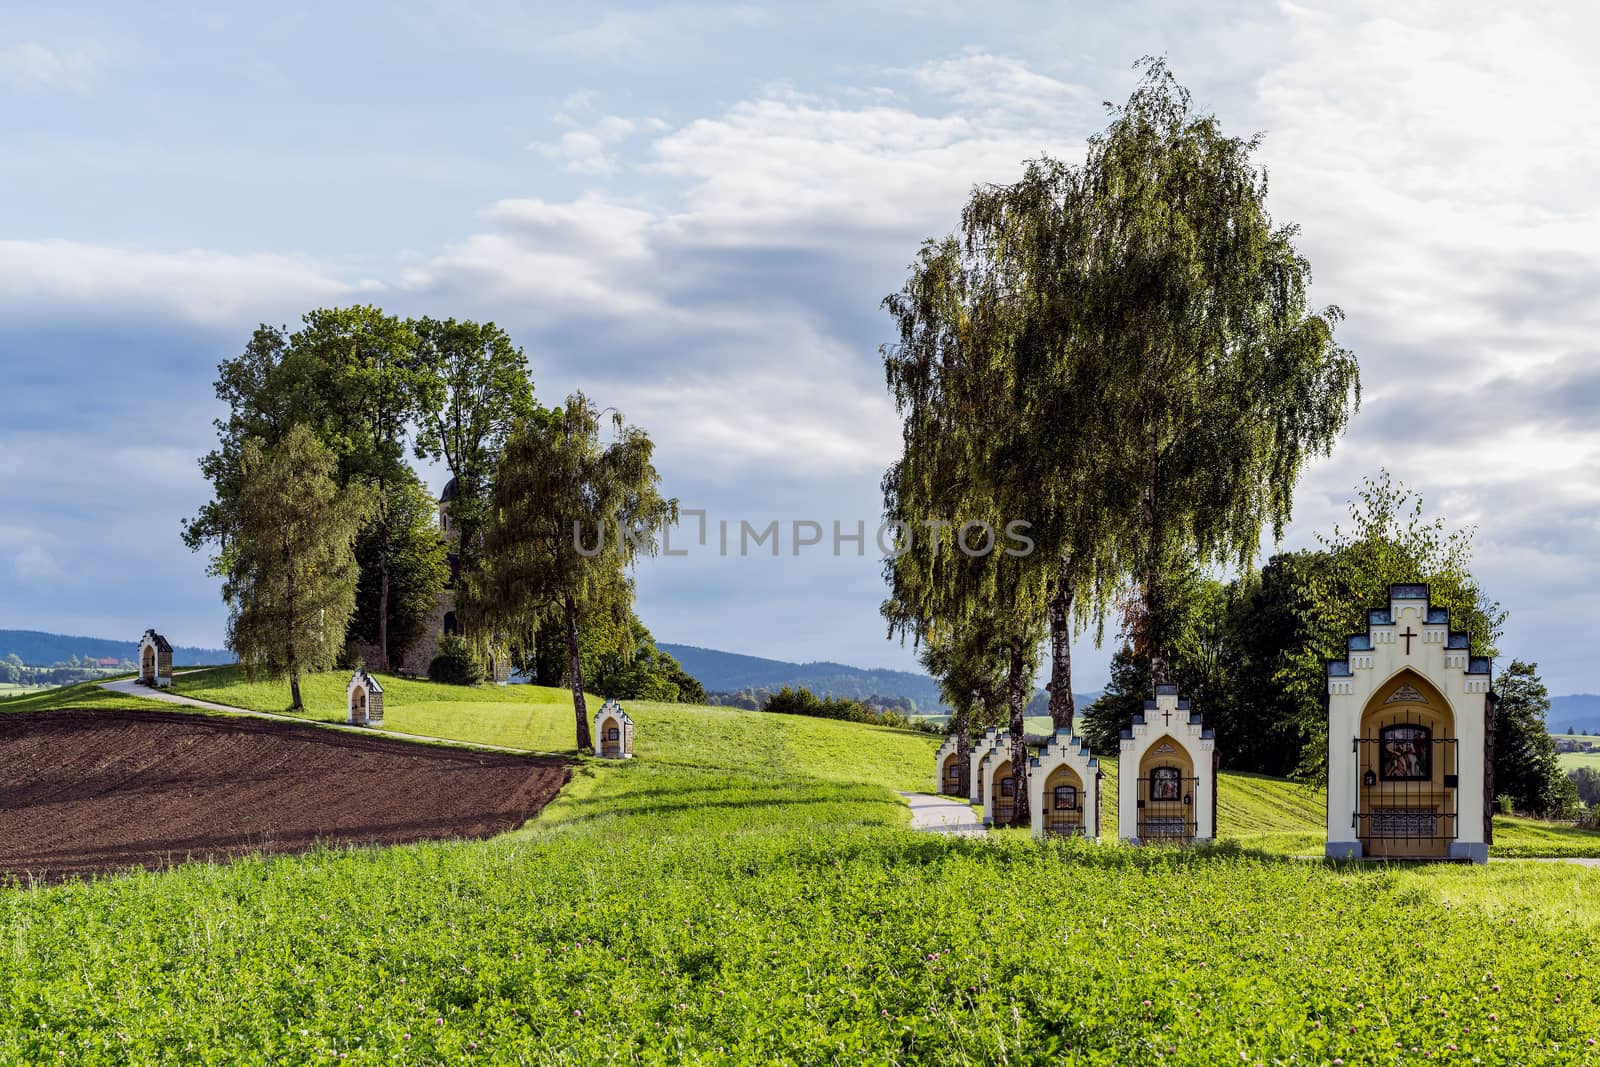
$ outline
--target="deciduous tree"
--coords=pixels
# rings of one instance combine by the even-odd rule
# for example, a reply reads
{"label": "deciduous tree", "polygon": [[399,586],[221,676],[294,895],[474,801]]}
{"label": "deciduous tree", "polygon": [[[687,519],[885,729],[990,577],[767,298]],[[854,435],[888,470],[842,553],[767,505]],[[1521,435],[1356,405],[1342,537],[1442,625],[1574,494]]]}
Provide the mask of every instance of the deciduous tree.
{"label": "deciduous tree", "polygon": [[1147,629],[1138,639],[1160,682],[1172,651],[1164,645],[1164,581],[1172,572],[1217,561],[1249,564],[1268,521],[1277,536],[1290,515],[1293,488],[1308,457],[1328,452],[1360,397],[1356,359],[1333,340],[1340,309],[1311,310],[1306,303],[1310,265],[1294,246],[1298,227],[1275,223],[1267,211],[1268,176],[1253,158],[1261,140],[1226,136],[1215,116],[1199,112],[1161,61],[1146,59],[1142,80],[1103,133],[1093,138],[1074,188],[1081,191],[1084,223],[1074,228],[1073,306],[1106,371],[1097,378],[1121,445],[1096,473],[1112,497],[1140,509],[1139,532],[1134,545]]}
{"label": "deciduous tree", "polygon": [[537,411],[530,372],[524,352],[496,324],[461,320],[422,318],[411,323],[417,338],[420,373],[416,381],[419,428],[415,443],[417,457],[443,461],[456,482],[456,494],[451,503],[451,521],[458,529],[458,616],[469,637],[481,645],[491,642],[491,636],[480,632],[479,577],[484,524],[499,457],[514,427],[533,418]]}
{"label": "deciduous tree", "polygon": [[250,439],[240,449],[237,525],[232,534],[223,596],[230,609],[229,644],[247,670],[288,674],[292,709],[302,709],[301,673],[331,668],[339,657],[354,607],[358,571],[353,544],[371,509],[370,492],[357,484],[340,489],[335,479],[336,459],[307,426],[295,426],[270,448]]}
{"label": "deciduous tree", "polygon": [[[427,631],[449,576],[447,551],[436,524],[434,499],[414,473],[404,470],[383,489],[385,521],[370,523],[357,540],[357,558],[360,569],[356,611],[350,631],[360,642],[380,644],[387,664],[401,662]],[[387,597],[382,595],[382,579],[387,578]]]}
{"label": "deciduous tree", "polygon": [[584,692],[581,633],[593,620],[615,621],[620,644],[631,640],[632,583],[627,574],[639,555],[654,555],[657,535],[678,517],[677,500],[661,497],[657,472],[652,462],[653,444],[643,430],[626,424],[620,413],[612,413],[613,439],[601,441],[603,414],[581,393],[574,393],[564,406],[523,421],[507,439],[494,482],[484,533],[483,617],[499,631],[530,641],[543,617],[559,617],[564,628],[579,750],[592,750]]}

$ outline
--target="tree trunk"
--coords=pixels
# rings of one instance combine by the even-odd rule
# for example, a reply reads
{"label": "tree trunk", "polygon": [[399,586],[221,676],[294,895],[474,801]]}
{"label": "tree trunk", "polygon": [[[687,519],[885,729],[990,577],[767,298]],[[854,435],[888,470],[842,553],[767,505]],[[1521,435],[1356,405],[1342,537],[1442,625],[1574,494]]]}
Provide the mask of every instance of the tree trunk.
{"label": "tree trunk", "polygon": [[590,734],[584,694],[576,607],[571,595],[564,598],[564,609],[568,646],[569,670],[576,720],[577,747],[580,752],[593,752],[593,746]]}
{"label": "tree trunk", "polygon": [[1153,418],[1148,428],[1147,516],[1149,541],[1146,557],[1144,582],[1146,647],[1151,668],[1152,686],[1164,685],[1169,679],[1163,639],[1161,614],[1164,608],[1160,591],[1160,560],[1162,551],[1161,522],[1158,495],[1159,443],[1156,427]]}
{"label": "tree trunk", "polygon": [[1013,638],[1010,643],[1007,686],[1012,743],[1011,758],[1012,773],[1015,783],[1015,793],[1012,825],[1026,827],[1031,825],[1028,791],[1028,754],[1025,736],[1025,713],[1027,701],[1027,679],[1025,675],[1025,646],[1022,638]]}
{"label": "tree trunk", "polygon": [[1048,607],[1051,647],[1051,676],[1049,684],[1049,713],[1056,731],[1071,734],[1075,717],[1075,703],[1072,691],[1071,667],[1071,610],[1075,592],[1074,583],[1068,575],[1070,562],[1065,557],[1060,561],[1057,579]]}
{"label": "tree trunk", "polygon": [[959,779],[963,797],[970,797],[971,793],[970,773],[971,775],[970,760],[969,711],[964,707],[956,710],[950,724],[957,743],[957,759],[960,770]]}
{"label": "tree trunk", "polygon": [[382,495],[385,491],[380,479],[379,527],[380,577],[380,591],[378,611],[378,622],[379,670],[390,671],[389,620],[390,582],[388,560],[390,548],[387,518],[387,502]]}
{"label": "tree trunk", "polygon": [[389,593],[389,577],[386,557],[380,561],[380,590],[378,643],[379,647],[379,661],[378,669],[386,672],[390,670],[390,657],[388,631]]}
{"label": "tree trunk", "polygon": [[282,547],[282,555],[285,567],[285,600],[289,630],[285,637],[285,666],[290,676],[291,694],[291,711],[303,710],[298,659],[296,654],[295,631],[299,624],[297,609],[297,593],[292,566],[292,556],[290,544],[285,540]]}

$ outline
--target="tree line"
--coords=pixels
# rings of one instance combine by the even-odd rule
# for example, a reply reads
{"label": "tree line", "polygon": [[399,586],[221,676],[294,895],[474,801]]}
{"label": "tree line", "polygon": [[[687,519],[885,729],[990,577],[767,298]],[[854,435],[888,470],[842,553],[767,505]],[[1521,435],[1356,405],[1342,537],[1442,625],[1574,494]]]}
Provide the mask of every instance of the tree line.
{"label": "tree line", "polygon": [[[615,695],[679,701],[699,695],[698,684],[659,649],[634,614],[631,569],[638,556],[654,553],[655,534],[677,515],[677,502],[661,495],[648,434],[578,392],[552,408],[538,403],[525,353],[495,323],[393,316],[372,305],[311,310],[297,329],[260,325],[240,355],[219,363],[216,391],[228,414],[216,421],[219,446],[199,461],[214,494],[183,527],[183,540],[193,550],[209,549],[229,612],[228,642],[246,671],[288,676],[292,707],[301,708],[300,677],[350,661],[359,647],[375,649],[369,669],[392,670],[427,632],[443,589],[452,587],[459,643],[452,642],[452,658],[520,667],[539,681],[573,688],[579,748],[591,748],[583,692],[586,676]],[[440,462],[452,475],[448,543],[435,524],[435,505],[412,461]],[[597,552],[576,551],[574,526],[626,530]]]}

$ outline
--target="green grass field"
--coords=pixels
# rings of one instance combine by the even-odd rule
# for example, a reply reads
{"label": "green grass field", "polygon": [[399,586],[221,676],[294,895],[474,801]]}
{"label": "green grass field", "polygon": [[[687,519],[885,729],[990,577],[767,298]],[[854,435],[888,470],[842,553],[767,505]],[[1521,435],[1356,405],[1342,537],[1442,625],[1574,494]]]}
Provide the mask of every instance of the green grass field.
{"label": "green grass field", "polygon": [[[636,761],[584,764],[562,797],[523,830],[486,842],[327,851],[0,893],[0,1063],[1019,1063],[1164,1064],[1389,1062],[1578,1063],[1596,1057],[1600,1012],[1600,871],[1555,864],[1493,864],[1488,867],[1333,867],[1259,852],[1259,840],[1307,838],[1320,850],[1321,793],[1275,780],[1225,775],[1221,818],[1253,834],[1244,844],[1190,851],[1033,841],[1018,833],[971,841],[911,833],[894,788],[927,790],[936,738],[911,732],[733,710],[630,703],[638,728]],[[395,686],[391,718],[413,699],[465,734],[570,745],[571,704],[518,688],[441,692]],[[1511,820],[1501,835],[1546,831]]]}
{"label": "green grass field", "polygon": [[[1586,768],[1600,773],[1600,751],[1584,753],[1575,752],[1558,754],[1562,770],[1570,773],[1580,768]],[[1555,740],[1576,740],[1587,741],[1600,745],[1600,738],[1584,735],[1551,735]]]}
{"label": "green grass field", "polygon": [[1600,773],[1600,751],[1591,753],[1561,753],[1559,757],[1562,770],[1569,772],[1585,767]]}
{"label": "green grass field", "polygon": [[68,686],[44,690],[34,690],[22,695],[0,699],[0,713],[75,708],[126,709],[163,709],[174,710],[172,706],[158,701],[108,692],[93,682],[82,682]]}

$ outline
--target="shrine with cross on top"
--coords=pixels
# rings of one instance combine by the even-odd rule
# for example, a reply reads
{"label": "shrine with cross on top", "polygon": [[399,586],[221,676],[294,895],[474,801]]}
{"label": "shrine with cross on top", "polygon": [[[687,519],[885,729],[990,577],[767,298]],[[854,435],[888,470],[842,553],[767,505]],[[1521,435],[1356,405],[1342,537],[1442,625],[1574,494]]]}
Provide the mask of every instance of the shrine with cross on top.
{"label": "shrine with cross on top", "polygon": [[1369,609],[1365,633],[1349,635],[1345,657],[1327,663],[1329,734],[1326,855],[1331,858],[1451,858],[1486,863],[1492,838],[1492,723],[1491,662],[1472,653],[1468,634],[1451,629],[1450,611],[1432,604],[1426,584],[1390,585],[1387,606]]}
{"label": "shrine with cross on top", "polygon": [[1216,838],[1216,786],[1218,762],[1214,734],[1173,684],[1155,686],[1155,699],[1144,703],[1144,708],[1121,733],[1118,784],[1118,837],[1134,843],[1154,841],[1205,842]]}

